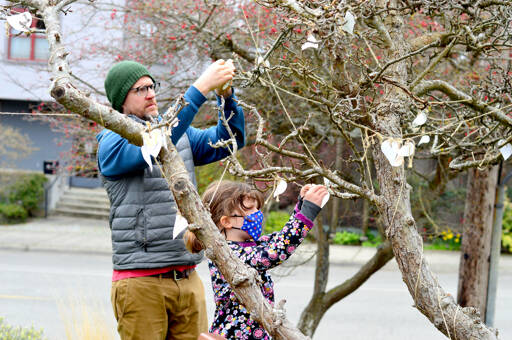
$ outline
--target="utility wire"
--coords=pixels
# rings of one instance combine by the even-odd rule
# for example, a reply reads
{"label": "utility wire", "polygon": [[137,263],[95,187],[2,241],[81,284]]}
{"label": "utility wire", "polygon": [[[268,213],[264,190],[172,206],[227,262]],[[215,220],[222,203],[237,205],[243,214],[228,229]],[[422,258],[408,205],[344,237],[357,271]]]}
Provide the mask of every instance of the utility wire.
{"label": "utility wire", "polygon": [[77,114],[65,113],[38,113],[18,112],[0,112],[0,115],[17,115],[36,116],[58,116],[75,117],[79,117],[81,116]]}

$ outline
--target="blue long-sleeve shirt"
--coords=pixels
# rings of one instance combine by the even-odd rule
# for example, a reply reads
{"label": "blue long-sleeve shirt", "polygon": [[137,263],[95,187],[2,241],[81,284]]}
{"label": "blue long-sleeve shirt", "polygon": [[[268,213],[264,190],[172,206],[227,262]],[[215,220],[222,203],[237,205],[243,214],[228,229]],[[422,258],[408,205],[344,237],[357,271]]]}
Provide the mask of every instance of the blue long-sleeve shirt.
{"label": "blue long-sleeve shirt", "polygon": [[[188,136],[196,166],[211,163],[229,156],[231,152],[226,148],[212,148],[208,142],[216,143],[220,140],[226,140],[230,137],[220,118],[220,111],[217,125],[203,130],[190,126],[199,108],[207,99],[193,85],[186,91],[184,98],[188,105],[183,108],[178,115],[179,124],[172,129],[171,141],[175,144],[185,132]],[[145,169],[148,165],[142,157],[141,148],[130,143],[124,138],[110,130],[104,129],[96,137],[100,143],[98,149],[98,164],[100,172],[106,177],[115,179],[125,174]],[[235,135],[238,148],[242,148],[245,144],[245,123],[243,111],[235,102],[234,90],[232,95],[225,99],[224,114],[227,119],[232,115],[228,122],[231,130]],[[219,105],[221,99],[217,97]]]}

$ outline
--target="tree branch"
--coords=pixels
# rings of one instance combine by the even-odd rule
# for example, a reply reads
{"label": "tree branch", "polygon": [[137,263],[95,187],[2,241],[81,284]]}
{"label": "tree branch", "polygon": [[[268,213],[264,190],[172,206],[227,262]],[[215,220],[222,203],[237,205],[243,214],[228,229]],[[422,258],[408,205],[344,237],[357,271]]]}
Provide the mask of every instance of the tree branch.
{"label": "tree branch", "polygon": [[498,121],[508,126],[512,126],[512,118],[508,116],[500,109],[479,100],[465,93],[443,80],[432,80],[430,81],[423,81],[416,87],[415,94],[421,96],[436,90],[440,91],[447,95],[451,100],[455,100],[481,113],[488,113]]}

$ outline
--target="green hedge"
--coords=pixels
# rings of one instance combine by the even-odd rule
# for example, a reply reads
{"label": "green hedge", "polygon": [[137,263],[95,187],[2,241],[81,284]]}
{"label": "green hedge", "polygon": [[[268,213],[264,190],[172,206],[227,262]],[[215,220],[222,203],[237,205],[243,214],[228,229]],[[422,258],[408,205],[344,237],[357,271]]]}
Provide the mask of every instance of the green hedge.
{"label": "green hedge", "polygon": [[512,203],[506,198],[503,216],[502,227],[502,250],[507,252],[512,253]]}
{"label": "green hedge", "polygon": [[28,215],[27,211],[23,207],[19,205],[11,204],[0,204],[0,221],[3,222],[9,223],[24,222]]}
{"label": "green hedge", "polygon": [[264,226],[264,230],[263,233],[265,234],[269,234],[276,231],[280,231],[288,221],[291,215],[287,212],[281,211],[271,211],[268,215],[265,222]]}
{"label": "green hedge", "polygon": [[9,201],[15,204],[20,204],[27,212],[29,216],[33,216],[38,209],[40,202],[42,202],[44,198],[44,184],[48,179],[42,174],[31,174],[20,177],[10,188]]}
{"label": "green hedge", "polygon": [[340,232],[336,232],[332,240],[333,244],[344,245],[359,245],[361,242],[361,236],[360,234],[348,231],[344,231]]}
{"label": "green hedge", "polygon": [[0,223],[17,223],[24,222],[27,217],[35,215],[39,209],[40,204],[44,201],[44,185],[47,180],[46,176],[37,173],[33,174],[27,174],[15,175],[10,173],[8,174],[0,174],[1,178],[2,188],[0,191]]}

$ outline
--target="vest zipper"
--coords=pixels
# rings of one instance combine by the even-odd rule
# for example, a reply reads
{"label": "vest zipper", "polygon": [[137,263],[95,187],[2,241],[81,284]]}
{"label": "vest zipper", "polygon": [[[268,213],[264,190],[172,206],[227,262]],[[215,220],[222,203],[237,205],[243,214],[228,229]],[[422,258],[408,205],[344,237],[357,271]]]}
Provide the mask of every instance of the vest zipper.
{"label": "vest zipper", "polygon": [[[147,253],[147,238],[146,223],[145,218],[143,213],[144,209],[143,208],[139,208],[137,212],[136,220],[138,225],[142,225],[143,231],[143,237],[142,242],[141,242],[145,253],[146,251]],[[142,221],[140,221],[141,217],[141,213],[142,215]]]}
{"label": "vest zipper", "polygon": [[144,230],[143,243],[144,247],[144,251],[147,252],[147,227],[146,222],[147,224],[146,218],[144,212],[145,209],[144,208],[141,210],[143,221]]}

